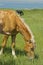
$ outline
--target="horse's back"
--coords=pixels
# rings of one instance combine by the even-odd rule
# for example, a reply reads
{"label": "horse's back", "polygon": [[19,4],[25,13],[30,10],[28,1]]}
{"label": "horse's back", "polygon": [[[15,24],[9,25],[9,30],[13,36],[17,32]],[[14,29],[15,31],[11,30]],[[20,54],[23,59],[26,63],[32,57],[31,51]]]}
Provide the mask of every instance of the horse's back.
{"label": "horse's back", "polygon": [[[0,27],[2,27],[2,28],[4,32],[9,31],[7,32],[11,31],[10,32],[14,29],[16,28],[16,24],[15,20],[16,12],[12,10],[0,10]],[[1,26],[1,25],[2,25],[3,26]]]}

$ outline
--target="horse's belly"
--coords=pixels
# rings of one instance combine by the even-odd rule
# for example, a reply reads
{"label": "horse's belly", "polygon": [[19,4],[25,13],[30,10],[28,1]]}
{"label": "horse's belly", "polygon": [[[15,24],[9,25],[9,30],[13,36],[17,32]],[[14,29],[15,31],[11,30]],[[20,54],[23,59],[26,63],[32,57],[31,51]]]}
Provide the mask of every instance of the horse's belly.
{"label": "horse's belly", "polygon": [[14,32],[4,32],[4,34],[9,35],[15,35],[17,32],[16,33]]}

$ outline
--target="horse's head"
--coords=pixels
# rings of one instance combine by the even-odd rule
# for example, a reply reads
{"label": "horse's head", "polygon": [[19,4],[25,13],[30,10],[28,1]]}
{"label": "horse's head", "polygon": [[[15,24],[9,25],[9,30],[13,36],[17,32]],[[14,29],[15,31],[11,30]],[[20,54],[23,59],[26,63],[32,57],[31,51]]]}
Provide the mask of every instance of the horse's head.
{"label": "horse's head", "polygon": [[25,46],[25,50],[27,53],[27,54],[30,58],[31,59],[35,58],[35,51],[34,53],[35,45],[35,41],[31,39],[32,40],[27,40]]}

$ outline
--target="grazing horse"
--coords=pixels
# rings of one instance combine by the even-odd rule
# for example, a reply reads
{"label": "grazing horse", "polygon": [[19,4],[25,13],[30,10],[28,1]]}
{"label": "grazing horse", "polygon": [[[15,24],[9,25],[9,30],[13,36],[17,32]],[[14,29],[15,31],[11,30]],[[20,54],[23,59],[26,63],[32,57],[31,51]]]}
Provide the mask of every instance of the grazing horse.
{"label": "grazing horse", "polygon": [[14,46],[15,48],[15,40],[16,36],[18,33],[22,34],[24,39],[26,43],[24,49],[28,56],[30,56],[31,59],[34,58],[35,54],[34,51],[35,43],[34,45],[35,42],[34,37],[29,27],[29,26],[26,25],[24,21],[16,12],[17,11],[9,10],[0,10],[0,33],[3,34],[4,34],[3,42],[2,43],[2,47],[0,51],[0,56],[3,52],[4,48],[5,47],[9,36],[11,36],[12,40],[12,46],[11,44],[12,48],[11,46],[12,50],[12,54],[14,57],[15,59],[16,56]]}

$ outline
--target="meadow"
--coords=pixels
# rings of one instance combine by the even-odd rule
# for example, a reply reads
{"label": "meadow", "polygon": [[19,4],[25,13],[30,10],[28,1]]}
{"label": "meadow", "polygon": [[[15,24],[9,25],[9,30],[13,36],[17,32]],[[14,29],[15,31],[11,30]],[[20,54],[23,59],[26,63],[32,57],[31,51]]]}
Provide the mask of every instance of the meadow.
{"label": "meadow", "polygon": [[[4,55],[3,53],[0,57],[0,65],[43,65],[43,9],[34,9],[30,10],[23,10],[24,14],[24,15],[20,17],[24,18],[25,22],[30,28],[34,35],[36,43],[35,53],[36,55],[36,59],[35,57],[34,61],[30,60],[29,59],[25,54],[23,48],[24,50],[24,47],[25,43],[23,38],[21,34],[18,34],[16,38],[16,45],[15,49],[16,51],[17,59],[14,59],[11,53],[11,37],[9,37],[6,47],[4,50]],[[0,36],[0,47],[1,49],[2,38],[3,40],[3,36],[1,33]]]}

